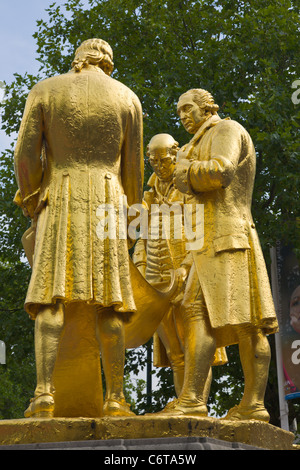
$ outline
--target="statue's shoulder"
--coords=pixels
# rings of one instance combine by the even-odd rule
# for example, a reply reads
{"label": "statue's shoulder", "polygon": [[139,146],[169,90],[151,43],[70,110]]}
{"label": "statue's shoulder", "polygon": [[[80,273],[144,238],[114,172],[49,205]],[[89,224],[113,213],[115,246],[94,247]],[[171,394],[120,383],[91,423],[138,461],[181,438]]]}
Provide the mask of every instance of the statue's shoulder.
{"label": "statue's shoulder", "polygon": [[237,121],[233,120],[229,118],[230,119],[223,119],[219,122],[217,126],[215,126],[216,132],[215,134],[216,138],[223,141],[229,137],[233,139],[237,139],[245,145],[249,152],[255,156],[255,151],[253,142],[251,136],[247,130],[242,124]]}
{"label": "statue's shoulder", "polygon": [[137,104],[140,105],[140,101],[138,97],[129,87],[118,80],[117,80],[112,77],[107,77],[108,80],[111,80],[111,82],[116,88],[120,93],[121,91],[121,96],[122,96],[128,100],[129,99],[133,104]]}
{"label": "statue's shoulder", "polygon": [[224,133],[233,132],[242,134],[247,133],[246,129],[244,128],[242,124],[237,121],[230,118],[231,117],[227,117],[225,118],[220,120],[216,126],[215,127],[216,131],[219,133]]}
{"label": "statue's shoulder", "polygon": [[51,88],[53,86],[58,86],[59,82],[60,84],[64,81],[67,81],[69,78],[67,72],[66,74],[51,76],[53,77],[48,77],[43,79],[38,82],[32,87],[31,92],[36,93],[41,93],[47,89]]}

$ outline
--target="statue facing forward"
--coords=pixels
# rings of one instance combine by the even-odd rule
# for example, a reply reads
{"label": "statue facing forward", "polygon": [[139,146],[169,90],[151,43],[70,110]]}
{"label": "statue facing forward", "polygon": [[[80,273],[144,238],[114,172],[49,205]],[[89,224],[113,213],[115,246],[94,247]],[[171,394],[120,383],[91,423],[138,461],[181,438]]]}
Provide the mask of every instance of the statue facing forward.
{"label": "statue facing forward", "polygon": [[261,249],[251,213],[251,204],[255,170],[255,150],[250,136],[240,124],[227,118],[222,120],[217,113],[218,107],[210,93],[201,89],[192,89],[179,98],[177,110],[183,126],[194,137],[178,151],[175,181],[177,188],[186,195],[186,201],[201,205],[204,209],[204,242],[191,251],[193,260],[188,276],[181,308],[185,329],[185,335],[188,339],[185,357],[185,374],[183,387],[176,405],[165,413],[182,415],[207,413],[204,395],[206,381],[212,359],[216,348],[238,343],[245,380],[244,394],[240,404],[229,411],[226,418],[233,420],[253,419],[268,421],[270,416],[264,406],[264,396],[267,382],[270,356],[270,348],[266,335],[277,331],[278,325],[267,273]]}
{"label": "statue facing forward", "polygon": [[[139,239],[136,244],[133,259],[135,263],[148,282],[159,290],[166,288],[170,283],[171,272],[175,271],[178,277],[177,296],[173,299],[154,336],[153,351],[154,355],[153,362],[156,367],[171,367],[172,371],[176,395],[180,395],[184,380],[184,360],[185,344],[189,343],[189,338],[184,336],[184,325],[180,307],[185,285],[185,273],[191,266],[191,257],[187,249],[188,241],[186,234],[184,207],[186,196],[176,188],[174,178],[176,166],[176,156],[180,146],[171,135],[163,133],[153,136],[147,148],[147,156],[154,171],[148,182],[150,190],[144,192],[143,203],[148,215],[148,228],[147,237]],[[211,365],[220,365],[227,362],[227,356],[224,348],[217,348]],[[212,375],[210,370],[207,379],[204,393],[206,402],[209,394]],[[153,305],[153,309],[159,309],[161,305]],[[173,406],[174,402],[168,403],[168,409]]]}
{"label": "statue facing forward", "polygon": [[122,84],[110,77],[113,67],[113,55],[110,46],[100,38],[84,41],[77,50],[71,72],[46,79],[34,86],[28,97],[15,151],[15,172],[19,189],[14,200],[32,220],[34,244],[32,272],[24,308],[35,321],[35,341],[37,376],[37,384],[34,397],[25,413],[26,417],[53,416],[55,404],[53,381],[53,371],[64,321],[65,307],[73,304],[97,306],[97,330],[106,382],[106,399],[104,405],[104,415],[128,415],[132,414],[124,399],[123,390],[124,342],[124,320],[136,309],[131,284],[127,237],[100,236],[98,228],[99,221],[97,209],[112,204],[118,208],[120,197],[126,196],[128,205],[141,202],[143,185],[142,114],[141,104],[135,94]]}

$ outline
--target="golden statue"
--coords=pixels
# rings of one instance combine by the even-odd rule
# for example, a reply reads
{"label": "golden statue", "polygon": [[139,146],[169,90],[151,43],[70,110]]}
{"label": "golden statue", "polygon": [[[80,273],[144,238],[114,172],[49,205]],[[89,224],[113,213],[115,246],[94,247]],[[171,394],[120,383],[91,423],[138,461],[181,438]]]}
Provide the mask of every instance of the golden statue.
{"label": "golden statue", "polygon": [[[176,155],[179,149],[179,145],[170,134],[157,134],[151,139],[147,148],[147,156],[154,171],[148,182],[151,189],[144,192],[144,198],[143,203],[148,215],[148,225],[147,237],[139,239],[136,244],[133,256],[133,260],[140,271],[145,277],[148,282],[159,290],[167,289],[171,281],[170,276],[173,269],[179,273],[188,259],[187,252],[187,241],[184,231],[184,202],[185,196],[174,185],[174,173],[176,165]],[[179,396],[182,388],[184,376],[184,327],[181,314],[180,303],[182,299],[184,287],[184,278],[178,287],[176,299],[172,299],[169,310],[163,318],[154,336],[153,350],[154,354],[153,362],[156,367],[172,367],[173,377],[176,395]],[[217,348],[212,365],[223,364],[227,362],[227,356],[224,348]],[[212,374],[210,370],[205,389],[206,401],[209,394]],[[157,232],[155,238],[151,232],[153,217],[157,217]],[[161,209],[159,213],[153,209],[157,207]],[[161,308],[158,304],[154,308]],[[177,220],[177,215],[181,220]]]}
{"label": "golden statue", "polygon": [[[161,289],[169,285],[172,270],[179,268],[181,262],[185,256],[185,242],[183,238],[174,239],[173,227],[174,217],[170,213],[170,236],[163,236],[168,234],[163,234],[163,223],[164,219],[162,214],[158,215],[159,220],[157,237],[140,238],[136,244],[133,259],[137,267],[149,283]],[[154,171],[147,184],[152,188],[144,193],[144,205],[148,214],[148,228],[151,227],[151,207],[155,204],[161,208],[166,203],[168,208],[174,204],[179,204],[179,210],[182,211],[183,201],[183,196],[174,186],[173,176],[176,160],[176,154],[179,149],[178,143],[169,134],[160,134],[153,137],[149,143],[147,155]],[[165,315],[154,336],[154,365],[160,367],[172,367],[175,389],[178,396],[183,383],[184,367],[184,356],[182,343],[178,333],[182,325],[179,317],[176,317],[176,312],[170,303],[170,309]]]}
{"label": "golden statue", "polygon": [[185,329],[184,334],[186,341],[184,383],[179,397],[172,409],[165,409],[166,414],[182,415],[189,414],[206,414],[204,390],[210,367],[216,348],[238,343],[245,380],[243,397],[239,405],[229,411],[225,419],[234,420],[255,419],[269,422],[269,415],[264,405],[264,395],[267,382],[270,357],[270,349],[266,335],[277,331],[278,326],[266,268],[258,238],[251,214],[251,204],[255,170],[255,150],[249,134],[240,124],[228,118],[222,120],[217,113],[218,107],[210,93],[201,89],[193,89],[183,94],[178,101],[177,110],[183,126],[193,137],[188,144],[183,146],[178,153],[175,178],[176,187],[186,195],[185,202],[204,207],[204,239],[190,251],[193,260],[188,276],[181,308]]}
{"label": "golden statue", "polygon": [[[77,50],[70,72],[40,81],[29,93],[15,151],[15,170],[18,188],[15,201],[32,221],[32,227],[23,235],[23,245],[33,269],[24,308],[35,322],[35,346],[37,381],[34,397],[25,413],[26,417],[117,415],[133,415],[123,396],[123,373],[125,348],[142,344],[151,337],[162,317],[149,319],[153,322],[141,331],[132,324],[132,316],[140,325],[139,306],[148,298],[151,305],[153,293],[131,261],[128,253],[127,218],[122,216],[125,208],[142,200],[144,166],[142,136],[142,111],[140,101],[133,92],[110,76],[113,69],[113,55],[109,44],[99,38],[84,41]],[[99,370],[99,344],[106,383],[106,394],[103,411],[101,407],[101,374]],[[107,226],[107,213],[111,207],[118,223],[113,225],[117,233],[111,235]],[[71,410],[66,408],[79,393],[79,397]],[[95,408],[88,390],[94,387]],[[142,300],[134,298],[134,291],[146,296]],[[75,373],[75,359],[79,363]],[[84,406],[89,407],[88,411],[83,411]]]}
{"label": "golden statue", "polygon": [[[174,158],[177,145],[170,136],[149,155],[157,175],[152,175],[152,190],[145,194],[144,206],[155,201],[194,207],[203,206],[205,235],[183,247],[182,240],[158,239],[158,254],[163,255],[168,247],[165,272],[151,271],[153,260],[148,244],[146,280],[133,263],[128,254],[130,218],[126,210],[136,204],[142,207],[143,170],[142,111],[140,101],[133,92],[110,76],[113,69],[113,55],[110,46],[102,39],[91,39],[82,43],[76,52],[72,67],[68,73],[41,81],[29,92],[15,151],[15,170],[18,186],[15,201],[32,221],[22,240],[32,271],[24,308],[35,322],[35,346],[37,381],[34,397],[25,413],[26,417],[77,416],[133,416],[123,394],[124,348],[133,348],[145,343],[156,331],[166,350],[168,360],[173,366],[178,397],[162,413],[186,415],[207,415],[206,403],[212,365],[220,353],[223,362],[225,346],[238,343],[245,377],[244,395],[240,404],[228,413],[227,419],[269,419],[264,400],[270,354],[267,334],[276,332],[278,327],[264,261],[251,214],[251,202],[255,169],[255,151],[249,135],[239,124],[228,119],[221,120],[216,112],[218,108],[210,94],[203,90],[191,90],[179,98],[178,112],[184,126],[195,137],[178,151],[176,168]],[[106,381],[106,395],[103,407],[99,349]],[[177,281],[185,287],[170,310],[170,302],[177,290]]]}

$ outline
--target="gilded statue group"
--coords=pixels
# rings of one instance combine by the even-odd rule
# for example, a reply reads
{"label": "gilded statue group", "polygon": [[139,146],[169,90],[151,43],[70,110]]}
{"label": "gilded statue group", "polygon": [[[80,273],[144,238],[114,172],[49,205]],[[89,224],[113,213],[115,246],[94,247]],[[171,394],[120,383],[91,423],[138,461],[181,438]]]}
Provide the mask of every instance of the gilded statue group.
{"label": "gilded statue group", "polygon": [[[65,321],[65,310],[75,305],[94,308],[96,323],[95,329],[106,385],[102,416],[135,416],[124,399],[123,382],[127,324],[134,326],[137,345],[142,332],[154,338],[154,364],[158,367],[171,367],[177,397],[157,414],[164,416],[208,416],[207,404],[214,367],[227,362],[226,347],[238,343],[244,378],[244,392],[240,404],[229,410],[224,419],[270,421],[264,402],[270,359],[268,335],[276,332],[278,328],[267,272],[251,211],[252,192],[255,175],[255,149],[248,132],[236,121],[218,116],[218,106],[209,92],[200,88],[189,90],[178,98],[177,112],[183,126],[193,138],[181,147],[169,133],[154,135],[147,146],[147,158],[154,172],[148,182],[149,189],[143,193],[144,164],[142,107],[136,95],[124,85],[110,76],[113,70],[113,54],[110,45],[100,39],[90,39],[79,45],[69,73],[43,80],[34,86],[28,96],[15,151],[15,172],[18,185],[15,201],[32,224],[23,238],[24,248],[32,268],[32,273],[25,302],[25,310],[35,322],[35,346],[37,381],[35,392],[25,413],[26,418],[55,416],[55,392],[53,374]],[[119,200],[126,197],[126,207],[143,207],[148,229],[156,217],[157,237],[143,236],[136,240],[122,234],[121,225],[114,236],[99,236],[99,206],[108,205],[120,219]],[[139,285],[150,285],[154,295],[160,292],[168,299],[163,308],[153,299],[152,309],[156,328],[148,326],[151,315],[145,316],[142,328],[135,326],[139,290],[132,285],[132,276],[139,276]],[[201,235],[194,245],[188,240],[184,228],[188,224],[194,234],[201,225]],[[169,218],[150,210],[161,206],[180,210],[169,211]],[[176,224],[181,217],[182,236],[174,236]],[[197,217],[197,207],[202,209],[200,223]],[[125,229],[133,219],[128,216]],[[134,246],[132,259],[128,250]],[[144,300],[151,306],[151,296]]]}

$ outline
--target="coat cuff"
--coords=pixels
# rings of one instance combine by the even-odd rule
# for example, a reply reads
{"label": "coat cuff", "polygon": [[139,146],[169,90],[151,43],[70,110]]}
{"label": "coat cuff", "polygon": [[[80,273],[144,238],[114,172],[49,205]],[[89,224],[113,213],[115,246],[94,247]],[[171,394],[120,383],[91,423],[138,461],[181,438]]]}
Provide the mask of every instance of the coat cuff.
{"label": "coat cuff", "polygon": [[187,159],[182,159],[177,162],[176,167],[175,180],[175,184],[178,190],[183,193],[189,194],[193,194],[189,179],[189,174],[192,161]]}
{"label": "coat cuff", "polygon": [[34,213],[37,206],[40,194],[40,189],[39,189],[34,192],[23,198],[21,194],[20,190],[17,190],[13,202],[20,207],[21,207],[25,216],[32,218],[34,217]]}

